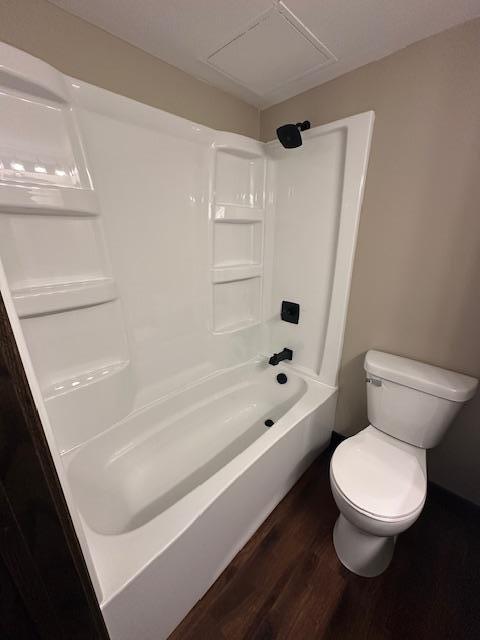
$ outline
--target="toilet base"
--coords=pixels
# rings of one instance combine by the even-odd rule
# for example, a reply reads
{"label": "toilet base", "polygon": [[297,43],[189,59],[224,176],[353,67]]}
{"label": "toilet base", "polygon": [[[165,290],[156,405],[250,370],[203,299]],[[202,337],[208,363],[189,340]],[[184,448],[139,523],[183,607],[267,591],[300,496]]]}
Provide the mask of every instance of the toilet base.
{"label": "toilet base", "polygon": [[336,522],[333,533],[333,542],[338,558],[345,567],[357,575],[365,577],[374,577],[380,575],[389,565],[392,559],[396,540],[396,536],[392,537],[381,537],[366,533],[348,521],[341,513]]}

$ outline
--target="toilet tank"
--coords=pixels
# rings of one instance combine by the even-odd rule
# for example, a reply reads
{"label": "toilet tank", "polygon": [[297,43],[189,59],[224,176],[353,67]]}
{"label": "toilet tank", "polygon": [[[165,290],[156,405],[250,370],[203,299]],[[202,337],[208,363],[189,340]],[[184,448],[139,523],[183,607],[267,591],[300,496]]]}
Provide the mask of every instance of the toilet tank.
{"label": "toilet tank", "polygon": [[426,449],[437,445],[463,404],[475,394],[478,382],[475,378],[402,357],[373,350],[366,353],[364,368],[367,376],[367,397],[369,422],[376,428],[404,442]]}

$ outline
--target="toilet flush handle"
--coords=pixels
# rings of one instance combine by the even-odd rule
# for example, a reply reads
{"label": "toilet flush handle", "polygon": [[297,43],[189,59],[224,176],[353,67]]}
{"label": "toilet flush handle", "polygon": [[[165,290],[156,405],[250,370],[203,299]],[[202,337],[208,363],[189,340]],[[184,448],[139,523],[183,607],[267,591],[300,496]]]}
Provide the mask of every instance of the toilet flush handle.
{"label": "toilet flush handle", "polygon": [[382,382],[380,379],[370,378],[366,378],[366,382],[373,385],[378,387],[382,386]]}

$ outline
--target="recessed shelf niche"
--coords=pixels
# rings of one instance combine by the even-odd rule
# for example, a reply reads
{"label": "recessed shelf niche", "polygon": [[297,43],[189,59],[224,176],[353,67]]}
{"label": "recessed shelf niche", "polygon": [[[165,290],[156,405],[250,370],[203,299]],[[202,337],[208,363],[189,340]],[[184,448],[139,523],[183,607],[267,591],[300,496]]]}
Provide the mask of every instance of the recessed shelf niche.
{"label": "recessed shelf niche", "polygon": [[264,208],[264,189],[265,159],[255,154],[235,149],[226,148],[217,150],[216,159],[215,199],[217,204],[228,203],[243,206]]}
{"label": "recessed shelf niche", "polygon": [[216,222],[214,229],[214,267],[253,264],[260,264],[262,257],[262,225],[258,222],[244,222],[240,223]]}
{"label": "recessed shelf niche", "polygon": [[257,150],[246,148],[244,141],[242,148],[220,147],[215,150],[215,175],[212,193],[213,216],[211,230],[212,234],[211,277],[213,290],[212,299],[212,328],[215,333],[232,333],[243,330],[261,322],[262,300],[263,263],[265,158]]}
{"label": "recessed shelf niche", "polygon": [[76,282],[105,277],[107,269],[102,235],[97,217],[82,217],[51,215],[31,215],[18,213],[0,214],[0,248],[4,266],[9,282],[10,288],[14,290],[44,285],[51,285],[67,282]]}
{"label": "recessed shelf niche", "polygon": [[75,310],[29,317],[22,319],[22,326],[39,382],[44,393],[60,380],[65,380],[102,367],[107,363],[129,361],[128,348],[122,320],[122,312],[118,300],[98,305],[84,307]]}
{"label": "recessed shelf niche", "polygon": [[259,322],[260,318],[261,288],[261,278],[257,277],[250,278],[217,283],[213,285],[214,307],[214,331],[219,332],[230,332],[239,330],[253,325]]}

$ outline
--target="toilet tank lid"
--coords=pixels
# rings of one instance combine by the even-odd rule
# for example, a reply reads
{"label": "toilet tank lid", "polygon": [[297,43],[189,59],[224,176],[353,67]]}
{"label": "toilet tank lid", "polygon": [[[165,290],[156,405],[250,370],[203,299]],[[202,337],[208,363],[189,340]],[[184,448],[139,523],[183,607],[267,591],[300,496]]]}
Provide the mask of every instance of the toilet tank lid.
{"label": "toilet tank lid", "polygon": [[464,402],[473,397],[477,388],[478,380],[472,377],[403,357],[374,350],[369,350],[365,357],[364,367],[367,373],[438,397],[457,402]]}

